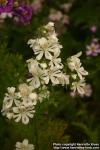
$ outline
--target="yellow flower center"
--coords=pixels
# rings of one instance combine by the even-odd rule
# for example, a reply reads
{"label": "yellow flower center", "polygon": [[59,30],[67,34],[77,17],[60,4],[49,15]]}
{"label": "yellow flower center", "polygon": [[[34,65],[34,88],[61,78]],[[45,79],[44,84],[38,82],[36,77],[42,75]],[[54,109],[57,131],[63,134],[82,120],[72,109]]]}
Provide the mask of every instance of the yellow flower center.
{"label": "yellow flower center", "polygon": [[5,6],[6,5],[8,1],[6,0],[0,0],[0,6]]}

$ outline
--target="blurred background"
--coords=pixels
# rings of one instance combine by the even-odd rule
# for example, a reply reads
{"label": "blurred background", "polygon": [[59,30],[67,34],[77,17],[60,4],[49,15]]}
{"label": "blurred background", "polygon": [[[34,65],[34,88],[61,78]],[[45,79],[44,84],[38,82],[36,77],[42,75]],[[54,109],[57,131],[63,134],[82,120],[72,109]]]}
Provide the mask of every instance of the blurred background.
{"label": "blurred background", "polygon": [[[13,150],[14,146],[17,141],[21,141],[25,138],[29,139],[30,143],[34,144],[36,150],[53,150],[52,143],[100,143],[100,57],[100,0],[29,0],[14,0],[12,6],[13,4],[11,11],[6,11],[1,8],[3,4],[4,0],[0,1],[0,111],[2,108],[3,100],[7,87],[12,86],[16,86],[27,78],[28,72],[26,64],[26,60],[33,56],[33,52],[26,43],[31,38],[36,37],[38,28],[39,27],[46,24],[50,21],[54,21],[56,30],[59,40],[63,47],[61,54],[62,61],[65,62],[67,58],[76,53],[82,50],[83,54],[81,57],[81,60],[84,66],[89,73],[87,80],[88,87],[89,87],[84,96],[74,95],[68,90],[67,93],[64,88],[59,87],[55,87],[56,89],[51,91],[50,102],[44,101],[40,105],[36,107],[36,111],[35,118],[31,119],[30,124],[26,125],[23,125],[19,123],[14,123],[14,121],[10,121],[0,113],[0,150]],[[19,11],[19,7],[23,7],[23,11]]]}

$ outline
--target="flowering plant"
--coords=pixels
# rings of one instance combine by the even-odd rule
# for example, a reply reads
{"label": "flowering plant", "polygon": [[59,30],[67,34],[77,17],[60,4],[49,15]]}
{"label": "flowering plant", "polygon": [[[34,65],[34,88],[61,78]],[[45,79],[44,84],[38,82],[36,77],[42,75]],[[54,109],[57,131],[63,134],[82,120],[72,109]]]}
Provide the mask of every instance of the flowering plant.
{"label": "flowering plant", "polygon": [[[81,65],[82,65],[79,58],[81,56],[82,52],[77,53],[79,54],[74,55],[67,59],[67,62],[65,66],[63,65],[60,56],[62,46],[59,42],[56,34],[54,28],[54,23],[50,21],[47,25],[43,26],[42,32],[43,36],[43,37],[38,38],[34,39],[30,39],[27,44],[32,48],[35,55],[35,58],[28,59],[27,61],[29,73],[31,74],[31,78],[28,78],[25,83],[20,84],[17,89],[14,87],[8,87],[7,92],[5,95],[3,103],[3,107],[2,111],[3,115],[7,116],[8,119],[15,119],[16,122],[22,121],[22,123],[27,124],[29,123],[29,118],[33,118],[35,111],[35,106],[38,102],[42,102],[44,98],[49,98],[50,92],[49,90],[48,92],[48,85],[54,86],[61,85],[67,87],[67,85],[70,85],[71,89],[74,93],[76,92],[82,95],[85,93],[85,89],[86,85],[85,80],[85,76],[89,74],[88,73]],[[65,68],[69,68],[69,72],[64,69],[64,66]],[[43,93],[43,90],[45,94],[41,94]]]}
{"label": "flowering plant", "polygon": [[[34,53],[34,58],[31,58],[26,61],[28,66],[29,73],[31,74],[31,77],[26,80],[26,82],[19,84],[17,88],[13,87],[8,87],[3,101],[2,114],[8,118],[9,119],[14,119],[16,123],[17,122],[21,122],[22,124],[26,124],[30,123],[30,118],[33,118],[35,113],[35,108],[37,104],[42,102],[45,99],[49,99],[50,102],[50,92],[51,94],[50,87],[48,91],[49,84],[51,86],[57,86],[59,85],[67,87],[69,85],[71,90],[75,93],[80,93],[78,94],[83,95],[85,92],[86,85],[85,80],[85,76],[89,74],[88,73],[82,66],[82,64],[79,58],[83,52],[79,52],[79,53],[68,58],[67,59],[66,65],[63,64],[61,59],[60,56],[62,46],[59,42],[54,28],[54,24],[53,22],[49,22],[49,23],[41,28],[41,35],[43,36],[35,39],[29,39],[27,44],[31,47]],[[16,145],[16,150],[20,149],[29,150],[33,150],[34,148],[33,144],[28,144],[28,140],[24,139],[23,143],[17,142]]]}

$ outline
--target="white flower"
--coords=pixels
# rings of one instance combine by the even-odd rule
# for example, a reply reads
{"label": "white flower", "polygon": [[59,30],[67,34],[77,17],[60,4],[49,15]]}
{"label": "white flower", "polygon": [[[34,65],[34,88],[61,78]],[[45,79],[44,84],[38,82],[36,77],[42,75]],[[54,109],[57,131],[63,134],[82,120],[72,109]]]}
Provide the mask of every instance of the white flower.
{"label": "white flower", "polygon": [[27,139],[24,139],[22,143],[20,142],[16,142],[16,150],[34,150],[34,145],[33,144],[29,144],[29,143]]}
{"label": "white flower", "polygon": [[29,96],[29,97],[32,101],[34,99],[35,101],[38,97],[36,93],[34,92],[35,93],[31,93]]}
{"label": "white flower", "polygon": [[79,54],[74,55],[67,59],[69,69],[72,71],[76,71],[79,78],[82,80],[83,76],[89,75],[88,74],[88,73],[82,66],[81,68],[81,63],[79,58],[77,57],[81,56],[82,52],[77,53]]}
{"label": "white flower", "polygon": [[67,59],[68,64],[68,68],[69,67],[71,71],[78,70],[76,69],[80,68],[81,64],[80,59],[77,57],[80,57],[82,53],[83,52],[81,52],[77,53],[76,55],[74,55]]}
{"label": "white flower", "polygon": [[52,84],[55,85],[59,84],[59,77],[61,77],[61,72],[58,68],[54,67],[52,68],[48,68],[50,69],[45,70],[44,75],[44,80],[45,84],[48,84],[51,79]]}
{"label": "white flower", "polygon": [[59,76],[59,82],[62,86],[70,84],[69,83],[69,75],[67,75],[63,73],[62,73],[60,78]]}
{"label": "white flower", "polygon": [[34,92],[34,88],[32,86],[28,85],[25,83],[21,84],[19,86],[19,94],[22,101],[25,106],[31,106],[36,105],[38,97],[36,92]]}
{"label": "white flower", "polygon": [[81,95],[83,95],[85,92],[84,88],[86,84],[85,83],[84,77],[83,79],[78,81],[77,83],[77,81],[72,83],[72,85],[71,89],[72,89],[74,93],[76,92],[80,94]]}
{"label": "white flower", "polygon": [[54,23],[53,22],[49,22],[48,24],[43,27],[46,29],[46,32],[47,30],[50,35],[53,33],[53,35],[55,31],[54,28]]}
{"label": "white flower", "polygon": [[81,76],[85,76],[89,74],[88,73],[83,67],[81,67],[75,71],[77,72],[77,73],[80,79],[84,78]]}
{"label": "white flower", "polygon": [[9,87],[7,88],[8,92],[9,93],[6,93],[4,98],[3,105],[2,112],[5,111],[7,111],[8,113],[8,111],[12,106],[13,102],[16,98],[15,91],[15,87]]}
{"label": "white flower", "polygon": [[20,84],[19,87],[19,91],[21,96],[24,97],[28,96],[29,94],[30,91],[31,93],[32,89],[30,90],[28,85],[25,83],[22,84]]}
{"label": "white flower", "polygon": [[60,46],[59,43],[54,41],[55,40],[49,40],[53,38],[46,39],[48,38],[43,37],[41,38],[39,38],[35,40],[32,40],[32,39],[28,41],[28,44],[30,44],[30,46],[33,50],[35,54],[36,55],[37,55],[36,59],[39,60],[40,60],[44,55],[46,59],[51,60],[51,59],[53,55],[52,53],[58,53],[61,51],[58,49],[62,48],[61,44]]}
{"label": "white flower", "polygon": [[58,58],[58,55],[54,55],[50,61],[49,64],[50,67],[56,67],[60,69],[64,68],[63,67],[63,64],[61,62],[61,58]]}
{"label": "white flower", "polygon": [[36,60],[32,59],[28,59],[30,60],[27,60],[29,72],[32,74],[32,78],[27,80],[29,82],[31,82],[31,84],[34,88],[38,88],[41,84],[40,79],[42,79],[43,71],[39,66],[39,64]]}
{"label": "white flower", "polygon": [[26,107],[25,104],[24,106],[22,102],[18,101],[16,103],[16,107],[13,107],[13,111],[14,115],[13,117],[15,120],[15,122],[20,122],[20,120],[21,120],[23,124],[28,124],[29,122],[29,118],[33,118],[35,112],[34,107],[35,106]]}
{"label": "white flower", "polygon": [[68,59],[68,66],[71,71],[77,70],[76,71],[80,68],[81,65],[80,60],[74,59]]}

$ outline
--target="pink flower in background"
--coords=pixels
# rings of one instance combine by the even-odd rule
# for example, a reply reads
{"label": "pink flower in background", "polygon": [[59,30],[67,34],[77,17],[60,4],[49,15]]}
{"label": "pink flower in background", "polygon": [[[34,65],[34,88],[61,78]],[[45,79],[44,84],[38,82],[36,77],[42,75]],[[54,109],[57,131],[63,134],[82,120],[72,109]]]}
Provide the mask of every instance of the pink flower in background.
{"label": "pink flower in background", "polygon": [[50,21],[60,21],[61,20],[63,16],[62,12],[54,9],[51,9],[50,12],[49,17],[48,17]]}
{"label": "pink flower in background", "polygon": [[86,48],[87,49],[86,54],[88,56],[97,56],[100,52],[100,45],[98,41],[98,39],[93,39],[91,43],[89,44],[91,45],[87,45]]}
{"label": "pink flower in background", "polygon": [[60,11],[53,9],[51,9],[50,13],[48,18],[49,18],[50,21],[59,22],[63,24],[69,24],[69,16],[65,15]]}
{"label": "pink flower in background", "polygon": [[70,23],[70,20],[68,15],[64,14],[59,10],[53,9],[51,9],[48,17],[49,21],[55,22],[56,30],[59,36],[60,35],[62,34],[66,31],[67,27],[66,29],[67,25],[71,24]]}
{"label": "pink flower in background", "polygon": [[42,9],[43,4],[44,0],[34,0],[32,4],[31,5],[32,8],[34,13],[37,13],[41,11]]}
{"label": "pink flower in background", "polygon": [[90,30],[93,34],[94,33],[97,31],[97,28],[94,24],[93,26],[91,26]]}
{"label": "pink flower in background", "polygon": [[0,13],[5,12],[11,12],[13,7],[13,0],[0,0]]}

